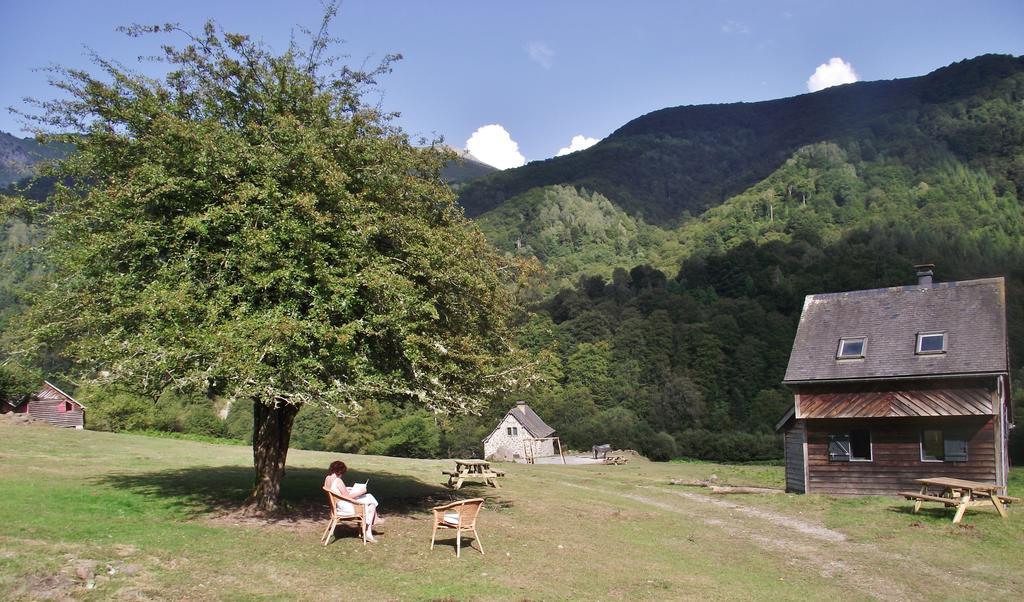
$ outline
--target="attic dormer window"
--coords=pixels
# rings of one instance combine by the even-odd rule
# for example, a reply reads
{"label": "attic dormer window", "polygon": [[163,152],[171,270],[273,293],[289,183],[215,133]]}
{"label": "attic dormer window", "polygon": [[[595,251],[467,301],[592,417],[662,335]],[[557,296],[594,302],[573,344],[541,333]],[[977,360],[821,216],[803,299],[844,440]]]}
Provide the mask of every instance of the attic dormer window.
{"label": "attic dormer window", "polygon": [[850,337],[840,339],[838,350],[836,355],[837,359],[852,359],[865,357],[866,345],[866,337]]}
{"label": "attic dormer window", "polygon": [[917,337],[916,354],[941,354],[946,352],[947,348],[946,332],[930,332],[928,333],[919,333]]}

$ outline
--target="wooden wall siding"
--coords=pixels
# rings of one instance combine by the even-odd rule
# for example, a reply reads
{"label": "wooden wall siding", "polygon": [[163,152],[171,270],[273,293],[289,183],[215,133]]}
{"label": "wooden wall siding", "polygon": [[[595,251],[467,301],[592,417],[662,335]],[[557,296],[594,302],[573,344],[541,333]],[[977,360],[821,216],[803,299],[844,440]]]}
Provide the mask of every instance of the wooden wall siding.
{"label": "wooden wall siding", "polygon": [[786,492],[805,493],[804,449],[805,435],[805,429],[803,421],[796,421],[785,433],[785,441],[784,445],[786,480]]}
{"label": "wooden wall siding", "polygon": [[891,385],[880,387],[876,385],[861,389],[833,390],[817,392],[801,389],[798,418],[842,418],[897,417],[992,415],[996,413],[993,402],[995,395],[994,388],[961,386],[896,388]]}
{"label": "wooden wall siding", "polygon": [[[944,476],[990,483],[997,482],[994,417],[937,418],[811,420],[807,422],[808,493],[822,493],[843,495],[891,495],[900,491],[915,490],[920,487],[913,479]],[[920,454],[920,431],[925,428],[962,429],[968,436],[968,462],[922,462]],[[828,458],[828,435],[848,432],[852,429],[867,429],[871,431],[872,445],[872,461],[830,462]]]}
{"label": "wooden wall siding", "polygon": [[28,404],[28,412],[32,417],[43,420],[56,426],[77,428],[84,426],[84,411],[76,404],[72,403],[72,410],[68,411],[64,410],[66,400],[62,398],[58,400],[38,399],[30,400]]}

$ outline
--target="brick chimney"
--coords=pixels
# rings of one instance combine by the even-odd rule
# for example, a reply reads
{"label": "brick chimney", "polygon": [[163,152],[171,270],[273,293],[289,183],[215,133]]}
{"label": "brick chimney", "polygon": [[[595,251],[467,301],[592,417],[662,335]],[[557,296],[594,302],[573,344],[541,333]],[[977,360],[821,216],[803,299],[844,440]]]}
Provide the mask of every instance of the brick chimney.
{"label": "brick chimney", "polygon": [[933,282],[933,270],[935,266],[934,264],[919,264],[914,266],[915,268],[919,286],[931,286]]}

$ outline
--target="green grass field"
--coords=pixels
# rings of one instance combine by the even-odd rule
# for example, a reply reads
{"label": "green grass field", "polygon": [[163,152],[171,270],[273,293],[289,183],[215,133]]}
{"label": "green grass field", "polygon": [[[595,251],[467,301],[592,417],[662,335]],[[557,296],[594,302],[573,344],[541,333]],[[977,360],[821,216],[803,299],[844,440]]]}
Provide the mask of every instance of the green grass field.
{"label": "green grass field", "polygon": [[[352,597],[371,600],[740,599],[1024,599],[1024,510],[1014,506],[1005,522],[991,510],[969,511],[962,527],[951,526],[951,511],[935,509],[912,515],[906,501],[888,498],[839,499],[815,496],[765,495],[710,496],[705,489],[670,485],[670,479],[702,479],[714,474],[728,484],[781,486],[781,467],[631,461],[627,466],[508,466],[501,490],[470,485],[455,493],[442,486],[442,473],[452,462],[291,451],[284,487],[291,518],[270,523],[247,518],[237,511],[251,481],[251,451],[246,447],[33,426],[12,426],[0,421],[0,599],[144,599],[311,600]],[[328,513],[319,488],[326,465],[338,456],[350,464],[356,481],[368,477],[388,519],[377,544],[363,546],[352,529],[338,528],[339,539],[326,548],[318,543]],[[465,547],[456,560],[453,538],[430,550],[430,507],[462,496],[488,499],[478,524],[486,555]],[[1010,494],[1024,495],[1024,474],[1015,471]]]}

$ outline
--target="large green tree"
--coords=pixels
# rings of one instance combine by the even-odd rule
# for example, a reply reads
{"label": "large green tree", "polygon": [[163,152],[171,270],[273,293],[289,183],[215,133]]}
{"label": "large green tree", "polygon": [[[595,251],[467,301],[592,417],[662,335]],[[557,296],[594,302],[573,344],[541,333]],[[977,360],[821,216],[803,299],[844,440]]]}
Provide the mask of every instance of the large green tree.
{"label": "large green tree", "polygon": [[0,403],[8,402],[19,403],[32,393],[38,390],[41,384],[41,378],[33,371],[10,361],[0,361]]}
{"label": "large green tree", "polygon": [[333,41],[325,34],[336,9],[332,5],[306,48],[294,43],[283,55],[211,23],[195,36],[171,26],[125,28],[129,35],[164,33],[188,35],[184,46],[163,46],[168,73],[156,80],[95,56],[100,73],[61,68],[54,79],[64,98],[42,103],[34,118],[48,131],[74,131],[50,137],[76,144],[77,153],[48,172],[61,183],[42,212],[50,233],[45,245],[53,271],[47,292],[36,297],[24,323],[26,348],[58,347],[74,361],[83,379],[115,381],[155,394],[169,385],[253,401],[255,485],[250,502],[260,512],[277,508],[293,418],[302,404],[317,404],[340,415],[356,412],[367,401],[419,406],[434,412],[472,412],[486,397],[511,386],[526,370],[510,343],[509,323],[516,306],[509,283],[517,269],[500,258],[460,211],[438,173],[450,155],[433,145],[414,145],[386,114],[364,101],[365,93],[397,57],[389,57],[374,71],[351,70],[328,58]]}

